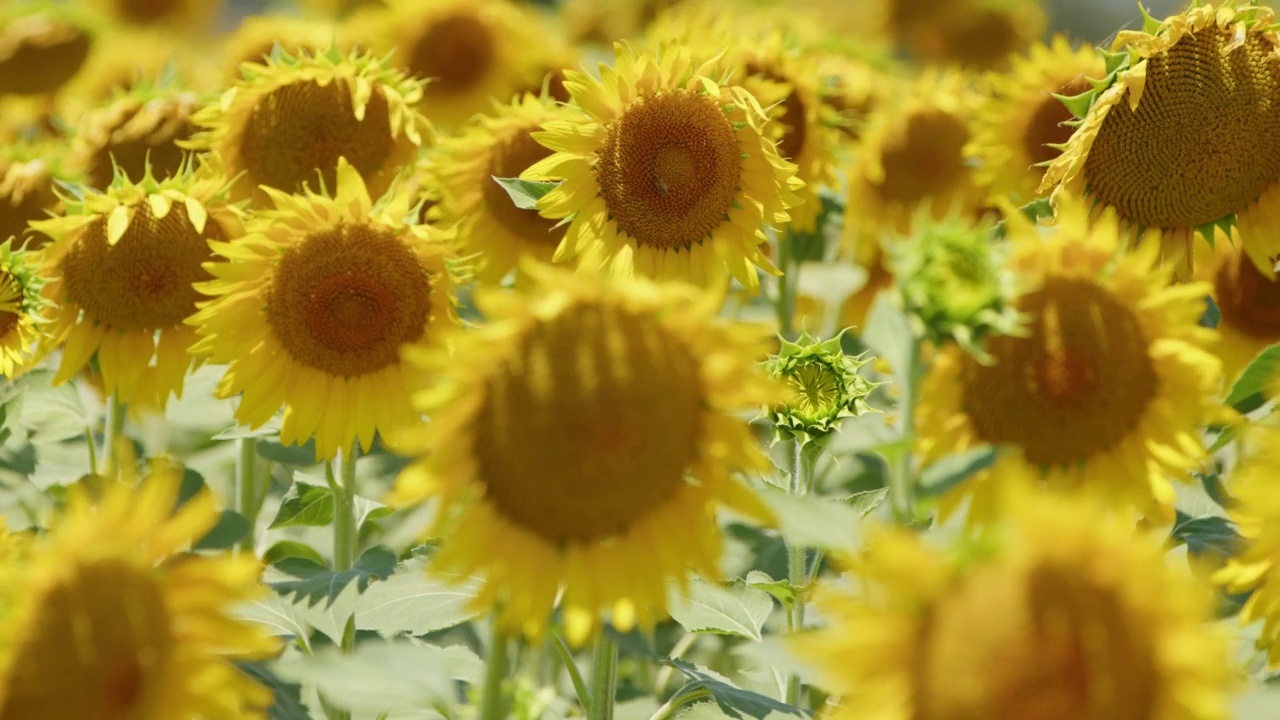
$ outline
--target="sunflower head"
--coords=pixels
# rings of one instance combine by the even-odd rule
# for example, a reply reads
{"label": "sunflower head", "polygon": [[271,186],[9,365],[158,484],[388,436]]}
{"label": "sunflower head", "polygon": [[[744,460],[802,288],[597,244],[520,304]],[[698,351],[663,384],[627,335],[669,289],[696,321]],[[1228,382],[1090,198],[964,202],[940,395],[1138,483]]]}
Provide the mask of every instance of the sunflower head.
{"label": "sunflower head", "polygon": [[485,581],[476,603],[493,608],[501,625],[536,637],[543,632],[559,599],[570,641],[579,645],[606,617],[623,632],[638,624],[649,629],[665,612],[669,581],[687,582],[689,570],[715,576],[722,544],[713,509],[720,503],[757,517],[770,517],[760,500],[729,473],[767,464],[739,411],[783,400],[787,394],[763,375],[753,359],[764,352],[765,336],[756,328],[724,325],[714,319],[721,301],[682,284],[613,281],[603,276],[530,265],[525,270],[531,280],[523,296],[494,289],[477,293],[477,303],[489,322],[477,329],[455,332],[405,355],[433,384],[415,395],[416,407],[433,418],[401,439],[402,451],[425,454],[402,473],[388,501],[398,506],[439,499],[436,535],[444,539],[432,567],[460,577],[479,573]]}
{"label": "sunflower head", "polygon": [[252,15],[244,18],[235,30],[227,36],[222,46],[222,53],[225,75],[233,82],[239,78],[241,65],[245,63],[265,63],[277,45],[290,55],[297,56],[307,53],[317,53],[335,45],[344,52],[349,51],[351,44],[338,37],[343,27],[331,21],[287,15]]}
{"label": "sunflower head", "polygon": [[18,245],[24,244],[33,248],[43,245],[49,238],[44,234],[30,231],[30,223],[46,218],[61,207],[62,202],[56,193],[57,183],[78,181],[80,176],[68,171],[63,143],[20,141],[0,148],[0,238],[15,237]]}
{"label": "sunflower head", "polygon": [[51,278],[44,291],[56,307],[49,333],[65,344],[55,383],[68,381],[96,354],[106,391],[139,408],[162,408],[171,394],[180,395],[187,370],[198,360],[186,350],[195,337],[182,321],[194,312],[199,294],[191,285],[209,276],[202,264],[211,257],[208,241],[234,237],[239,231],[238,211],[229,204],[222,174],[210,165],[202,165],[197,170],[185,167],[173,177],[159,181],[149,174],[134,180],[119,172],[104,192],[85,189],[80,197],[64,197],[65,209],[62,216],[32,224],[34,229],[54,239],[43,251],[43,271]]}
{"label": "sunflower head", "polygon": [[43,95],[55,92],[81,70],[94,42],[92,22],[71,4],[52,2],[48,0],[11,0],[0,7],[0,95]]}
{"label": "sunflower head", "polygon": [[1105,53],[1107,74],[1069,102],[1080,125],[1046,172],[1040,190],[1086,196],[1095,206],[1111,208],[1134,235],[1143,230],[1159,231],[1165,261],[1176,265],[1184,276],[1191,272],[1193,237],[1198,233],[1211,240],[1216,227],[1237,226],[1247,254],[1269,278],[1274,272],[1272,257],[1280,253],[1280,233],[1274,223],[1272,206],[1280,200],[1280,146],[1255,141],[1280,131],[1280,105],[1271,101],[1280,88],[1280,43],[1271,9],[1249,3],[1210,3],[1194,0],[1184,12],[1160,22],[1144,14],[1144,29],[1118,33],[1111,53]]}
{"label": "sunflower head", "polygon": [[1049,44],[1037,43],[1026,52],[1013,58],[1011,68],[1003,73],[990,75],[985,95],[975,113],[973,137],[965,152],[977,165],[975,173],[980,184],[990,189],[993,198],[1006,197],[1019,205],[1035,198],[1047,165],[1057,157],[1078,123],[1063,98],[1075,98],[1092,90],[1091,80],[1105,77],[1105,57],[1087,44],[1075,48],[1059,34]]}
{"label": "sunflower head", "polygon": [[189,140],[196,129],[190,118],[202,102],[199,96],[168,77],[155,82],[141,79],[130,89],[118,92],[108,101],[83,115],[73,141],[72,162],[81,169],[89,186],[100,190],[109,186],[117,172],[134,179],[150,174],[154,179],[162,180],[178,174],[186,163],[188,152],[177,144]]}
{"label": "sunflower head", "polygon": [[357,169],[340,158],[334,194],[291,195],[271,188],[267,192],[275,207],[258,211],[246,224],[242,240],[212,243],[218,261],[203,266],[213,279],[195,284],[196,291],[209,296],[189,321],[201,338],[191,350],[230,365],[216,391],[219,397],[242,395],[236,417],[251,428],[264,424],[283,404],[285,411],[280,436],[285,444],[302,444],[314,436],[318,458],[333,458],[339,450],[349,451],[356,439],[365,450],[371,449],[375,432],[386,433],[418,421],[407,399],[407,381],[400,355],[401,346],[433,336],[439,328],[456,322],[447,234],[416,222],[419,213],[401,188],[373,202]]}
{"label": "sunflower head", "polygon": [[790,438],[802,444],[823,441],[839,429],[839,420],[848,417],[855,417],[872,410],[865,399],[877,385],[858,374],[858,369],[871,360],[864,355],[847,356],[841,346],[842,332],[825,341],[818,341],[805,331],[795,342],[780,338],[780,353],[769,357],[764,366],[770,375],[786,383],[792,395],[788,400],[769,409],[767,415],[774,428],[774,442]]}
{"label": "sunflower head", "polygon": [[1203,243],[1196,247],[1195,277],[1212,283],[1211,297],[1218,309],[1218,321],[1214,330],[1218,339],[1212,348],[1222,361],[1224,377],[1229,388],[1258,354],[1271,345],[1280,342],[1280,277],[1266,277],[1242,249],[1238,237],[1219,229],[1213,247]]}
{"label": "sunflower head", "polygon": [[903,529],[878,529],[868,539],[866,551],[845,561],[857,591],[820,585],[814,602],[830,626],[794,636],[792,645],[824,678],[823,686],[838,698],[824,717],[834,720],[874,717],[883,720],[940,720],[947,718],[1074,720],[1081,718],[1163,718],[1185,720],[1221,720],[1226,714],[1230,685],[1227,638],[1211,629],[1211,599],[1189,574],[1176,572],[1164,561],[1161,538],[1134,534],[1133,526],[1092,500],[1037,494],[1017,503],[1003,522],[983,536],[963,538],[945,553]]}
{"label": "sunflower head", "polygon": [[444,127],[456,127],[478,112],[486,111],[493,100],[506,101],[518,90],[543,79],[534,49],[542,46],[545,34],[539,32],[542,21],[529,10],[507,0],[442,0],[426,3],[409,0],[391,0],[380,16],[382,44],[384,50],[395,49],[394,61],[406,74],[425,81],[420,108],[432,122]]}
{"label": "sunflower head", "polygon": [[1012,307],[1024,317],[1023,333],[988,337],[984,347],[989,356],[983,363],[954,347],[942,349],[922,383],[916,426],[925,463],[986,444],[999,448],[994,465],[943,496],[942,509],[947,514],[971,498],[970,517],[973,522],[988,522],[1009,489],[1031,480],[1065,488],[1088,486],[1156,515],[1171,514],[1174,496],[1171,478],[1185,480],[1205,455],[1197,429],[1213,419],[1221,365],[1208,351],[1213,331],[1199,325],[1207,284],[1171,285],[1170,269],[1156,266],[1157,243],[1149,242],[1124,255],[1117,218],[1108,212],[1091,219],[1086,201],[1063,199],[1054,232],[1047,234],[1015,210],[1005,218],[1012,246],[1011,269],[1020,280]]}
{"label": "sunflower head", "polygon": [[1008,247],[996,239],[992,222],[974,222],[970,219],[953,215],[936,221],[926,215],[913,223],[915,230],[910,238],[888,244],[889,259],[904,307],[920,335],[937,342],[952,340],[977,357],[987,357],[982,348],[983,338],[989,334],[1012,334],[1018,330],[1018,316],[1011,303],[1016,279],[1003,263]]}
{"label": "sunflower head", "polygon": [[47,351],[48,337],[44,330],[45,314],[47,303],[41,293],[44,280],[37,272],[39,258],[35,252],[14,247],[14,237],[0,243],[0,376],[12,380],[31,368],[35,361]]}
{"label": "sunflower head", "polygon": [[100,12],[124,24],[150,26],[165,26],[173,30],[189,32],[194,28],[206,28],[216,20],[223,10],[224,0],[91,0]]}
{"label": "sunflower head", "polygon": [[908,0],[886,0],[893,8],[890,14],[890,24],[899,41],[919,60],[926,63],[959,65],[979,70],[1000,68],[1005,65],[1012,54],[1017,53],[1041,35],[1046,23],[1045,13],[1038,0],[947,0],[943,2],[912,2]]}
{"label": "sunflower head", "polygon": [[658,56],[635,53],[629,46],[617,45],[615,66],[601,66],[602,79],[577,71],[567,71],[566,86],[580,110],[576,119],[550,125],[533,137],[555,152],[524,172],[522,179],[560,183],[537,201],[544,217],[570,220],[556,260],[575,259],[579,266],[627,277],[637,275],[706,285],[724,280],[723,267],[748,290],[759,291],[757,268],[777,272],[761,251],[764,223],[781,224],[791,219],[787,209],[799,203],[796,166],[778,156],[775,144],[762,130],[768,118],[755,97],[742,88],[726,84],[716,57],[699,63],[685,47],[669,46]]}
{"label": "sunflower head", "polygon": [[5,618],[0,627],[0,718],[180,718],[264,718],[273,694],[234,665],[237,660],[264,660],[279,653],[279,643],[259,626],[231,615],[233,607],[261,595],[260,564],[248,555],[207,556],[188,553],[190,546],[214,526],[219,514],[207,489],[175,509],[183,472],[175,464],[155,460],[141,479],[131,463],[122,463],[118,472],[100,478],[103,493],[93,499],[83,486],[70,487],[68,506],[46,532],[5,557],[0,603]]}
{"label": "sunflower head", "polygon": [[519,265],[522,256],[549,263],[564,235],[564,228],[533,210],[518,208],[495,178],[515,178],[536,162],[552,155],[552,150],[534,140],[533,133],[540,131],[545,123],[568,121],[578,113],[545,96],[524,95],[510,104],[495,107],[491,114],[475,116],[458,134],[444,138],[425,155],[424,195],[434,200],[427,217],[445,226],[455,226],[461,255],[479,254],[480,266],[477,277],[482,283],[496,284]]}
{"label": "sunflower head", "polygon": [[205,130],[181,146],[218,154],[229,177],[238,177],[233,192],[236,198],[252,198],[257,205],[270,204],[263,187],[295,194],[305,188],[334,187],[339,158],[343,158],[359,172],[374,197],[385,192],[402,168],[412,164],[428,130],[425,119],[414,108],[421,97],[422,84],[387,66],[384,61],[364,52],[344,54],[331,45],[327,50],[293,56],[281,48],[261,63],[243,63],[240,79],[217,100],[198,111],[191,119]]}

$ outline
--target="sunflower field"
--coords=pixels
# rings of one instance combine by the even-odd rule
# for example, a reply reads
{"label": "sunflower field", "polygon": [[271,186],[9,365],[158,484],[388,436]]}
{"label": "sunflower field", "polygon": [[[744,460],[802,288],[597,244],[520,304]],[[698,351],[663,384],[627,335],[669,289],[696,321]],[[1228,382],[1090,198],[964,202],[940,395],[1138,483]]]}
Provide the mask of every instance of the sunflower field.
{"label": "sunflower field", "polygon": [[0,0],[0,720],[1272,720],[1280,717],[1280,46],[1280,16],[1267,0],[1176,0],[1157,10],[1134,4],[1106,39],[1074,36],[1035,0]]}

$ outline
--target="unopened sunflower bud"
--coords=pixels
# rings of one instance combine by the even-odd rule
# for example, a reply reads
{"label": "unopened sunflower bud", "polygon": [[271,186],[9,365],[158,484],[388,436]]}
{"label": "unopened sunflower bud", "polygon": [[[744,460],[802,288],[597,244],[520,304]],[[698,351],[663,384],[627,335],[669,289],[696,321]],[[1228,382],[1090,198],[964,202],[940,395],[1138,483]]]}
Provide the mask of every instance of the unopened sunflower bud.
{"label": "unopened sunflower bud", "polygon": [[857,370],[871,360],[864,355],[848,356],[843,352],[841,344],[842,331],[827,341],[820,342],[805,332],[794,342],[782,339],[780,353],[768,359],[764,364],[770,374],[786,382],[793,391],[791,401],[770,408],[766,413],[774,427],[774,442],[792,437],[800,443],[820,442],[837,430],[841,419],[861,415],[872,410],[865,399],[877,385],[858,375]]}

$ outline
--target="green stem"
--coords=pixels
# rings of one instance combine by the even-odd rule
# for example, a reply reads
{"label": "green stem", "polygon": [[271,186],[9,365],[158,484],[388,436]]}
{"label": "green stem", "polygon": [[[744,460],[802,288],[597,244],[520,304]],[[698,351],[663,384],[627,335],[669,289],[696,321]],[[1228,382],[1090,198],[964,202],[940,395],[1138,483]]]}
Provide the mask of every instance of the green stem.
{"label": "green stem", "polygon": [[253,554],[255,546],[255,532],[258,490],[256,486],[255,462],[256,454],[256,440],[252,438],[238,438],[238,453],[235,468],[237,510],[248,522],[248,529],[237,545],[240,552]]}
{"label": "green stem", "polygon": [[705,698],[711,697],[711,691],[705,688],[699,688],[691,692],[675,695],[665,703],[651,716],[650,720],[667,720],[673,715],[676,710]]}
{"label": "green stem", "polygon": [[98,469],[97,453],[96,452],[92,429],[92,426],[86,426],[85,435],[89,459],[89,468],[91,473],[96,473]]}
{"label": "green stem", "polygon": [[333,487],[335,497],[334,520],[334,571],[339,572],[351,569],[356,561],[358,537],[354,504],[356,476],[355,472],[356,454],[354,447],[348,450],[341,451],[335,463],[338,467],[337,472],[337,481]]}
{"label": "green stem", "polygon": [[[805,610],[804,593],[803,589],[806,583],[806,555],[804,547],[787,542],[788,581],[795,590],[795,598],[787,609],[787,632],[793,632],[803,627]],[[817,452],[811,447],[807,447],[798,439],[793,442],[792,464],[788,490],[790,495],[798,497],[807,493],[810,488],[813,467]],[[800,678],[797,674],[788,673],[784,701],[792,705],[798,704],[801,688]]]}
{"label": "green stem", "polygon": [[505,711],[503,699],[502,684],[506,674],[508,637],[494,626],[487,658],[486,672],[481,701],[480,720],[503,720]]}
{"label": "green stem", "polygon": [[[889,499],[895,521],[902,524],[911,524],[915,521],[913,455],[909,442],[908,446],[899,450],[900,454],[895,463],[891,463],[889,475]],[[899,407],[898,436],[904,439],[914,438],[914,418],[916,394],[921,367],[918,344],[915,344],[909,354],[909,367],[905,368],[905,374],[909,387],[904,389]],[[919,342],[913,339],[913,343]]]}
{"label": "green stem", "polygon": [[588,720],[613,720],[617,675],[618,649],[615,641],[602,629],[596,639],[593,651],[593,660],[590,696],[590,707],[587,716]]}
{"label": "green stem", "polygon": [[105,421],[103,445],[104,452],[100,454],[102,464],[97,471],[102,474],[108,474],[116,471],[118,460],[118,446],[122,433],[126,411],[126,405],[120,401],[114,392],[108,397],[105,412]]}
{"label": "green stem", "polygon": [[782,272],[777,281],[777,296],[775,300],[775,307],[780,334],[785,337],[790,337],[793,331],[795,284],[792,277],[794,269],[791,260],[791,243],[787,237],[778,237],[777,243],[779,259],[778,267]]}
{"label": "green stem", "polygon": [[572,653],[563,639],[558,635],[554,637],[553,648],[556,652],[570,677],[571,682],[574,688],[580,704],[585,709],[591,707],[590,692],[574,659]]}

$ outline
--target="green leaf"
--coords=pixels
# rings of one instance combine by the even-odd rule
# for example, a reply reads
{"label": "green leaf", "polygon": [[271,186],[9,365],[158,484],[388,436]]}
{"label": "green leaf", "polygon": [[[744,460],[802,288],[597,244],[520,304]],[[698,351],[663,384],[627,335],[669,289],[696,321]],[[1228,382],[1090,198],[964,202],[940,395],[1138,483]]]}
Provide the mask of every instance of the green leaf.
{"label": "green leaf", "polygon": [[704,702],[689,706],[686,710],[677,716],[681,720],[721,720],[735,717],[725,713],[716,702]]}
{"label": "green leaf", "polygon": [[314,438],[299,446],[286,446],[276,441],[258,440],[256,444],[256,449],[259,456],[270,461],[292,466],[300,466],[305,467],[315,465],[316,461]]}
{"label": "green leaf", "polygon": [[268,717],[272,720],[311,720],[311,716],[300,700],[300,687],[295,683],[288,683],[279,679],[264,663],[236,662],[239,669],[271,690],[274,697],[273,705],[268,709]]}
{"label": "green leaf", "polygon": [[335,573],[327,567],[306,559],[295,557],[286,558],[270,567],[293,578],[267,583],[279,593],[312,606],[324,601],[330,604],[349,585],[354,584],[362,593],[373,580],[389,577],[395,568],[396,556],[385,548],[375,547],[364,552],[351,569]]}
{"label": "green leaf", "polygon": [[1229,557],[1234,555],[1239,546],[1241,539],[1231,522],[1226,518],[1215,516],[1192,518],[1178,510],[1171,533],[1171,538],[1178,542],[1186,543],[1189,553],[1196,555],[1208,552],[1224,557]]}
{"label": "green leaf", "polygon": [[1263,393],[1264,389],[1276,378],[1280,363],[1280,342],[1266,348],[1257,355],[1241,374],[1232,387],[1225,403],[1242,412],[1249,412],[1254,407],[1244,410],[1240,408],[1247,407],[1246,402]]}
{"label": "green leaf", "polygon": [[328,704],[336,708],[353,712],[373,714],[415,710],[453,702],[456,695],[455,680],[476,684],[484,672],[484,664],[474,653],[460,645],[441,647],[408,641],[394,642],[363,642],[349,653],[330,647],[292,661],[279,661],[273,664],[274,672],[283,679],[319,688]]}
{"label": "green leaf", "polygon": [[276,564],[287,558],[301,558],[312,562],[320,566],[325,566],[325,560],[319,552],[305,543],[285,539],[274,544],[267,550],[262,559],[265,564],[270,565]]}
{"label": "green leaf", "polygon": [[234,511],[224,510],[214,527],[203,537],[193,545],[193,550],[219,550],[228,549],[246,535],[250,526],[249,522],[245,517]]}
{"label": "green leaf", "polygon": [[493,180],[499,184],[508,194],[518,209],[536,210],[538,200],[560,184],[555,182],[546,182],[528,181],[517,178],[501,178],[494,176]]}
{"label": "green leaf", "polygon": [[270,593],[265,598],[236,606],[232,613],[237,617],[259,623],[269,629],[274,635],[281,636],[307,637],[309,633],[308,626],[298,609],[278,594]]}
{"label": "green leaf", "polygon": [[89,423],[74,383],[64,383],[55,387],[49,385],[53,376],[52,371],[35,371],[24,376],[13,383],[21,398],[19,414],[21,426],[26,430],[29,442],[39,445],[59,442],[83,436]]}
{"label": "green leaf", "polygon": [[799,708],[779,701],[767,696],[737,687],[726,678],[704,667],[695,665],[684,660],[675,658],[667,658],[662,662],[681,672],[689,681],[681,690],[683,694],[703,687],[711,692],[721,709],[734,718],[748,717],[763,720],[772,713],[780,713],[785,716],[810,717],[811,714]]}
{"label": "green leaf", "polygon": [[482,587],[477,578],[466,578],[457,583],[451,583],[426,573],[426,558],[414,558],[398,565],[392,575],[384,581],[373,584],[356,599],[355,612],[358,629],[376,631],[385,637],[401,634],[420,635],[455,626],[473,618],[480,614],[469,605]]}
{"label": "green leaf", "polygon": [[733,635],[750,638],[759,642],[762,638],[762,627],[773,608],[773,601],[768,593],[757,589],[741,586],[724,587],[701,580],[695,579],[690,586],[688,595],[675,598],[669,609],[671,617],[689,632]]}
{"label": "green leaf", "polygon": [[984,445],[956,454],[947,456],[923,469],[918,480],[918,492],[921,496],[930,497],[938,496],[957,486],[979,471],[989,468],[994,463],[996,456],[996,447],[988,445]]}
{"label": "green leaf", "polygon": [[331,490],[327,487],[307,483],[296,480],[283,497],[278,513],[267,528],[272,529],[294,526],[325,526],[332,522],[334,513],[334,500]]}
{"label": "green leaf", "polygon": [[896,297],[891,293],[885,292],[878,295],[868,314],[866,326],[860,338],[874,353],[888,363],[892,369],[892,382],[897,386],[899,407],[912,407],[916,401],[915,395],[922,372],[919,354],[919,344],[909,319],[898,305]]}
{"label": "green leaf", "polygon": [[768,574],[758,570],[753,570],[746,575],[745,582],[747,586],[767,592],[786,608],[790,608],[794,604],[797,594],[797,589],[788,580],[773,580]]}
{"label": "green leaf", "polygon": [[814,495],[793,496],[771,487],[760,493],[779,520],[779,529],[788,542],[803,547],[830,550],[856,550],[860,544],[858,529],[862,521],[863,513],[841,500]]}
{"label": "green leaf", "polygon": [[884,503],[887,498],[888,490],[887,486],[877,489],[860,492],[843,499],[851,508],[858,512],[864,517]]}

